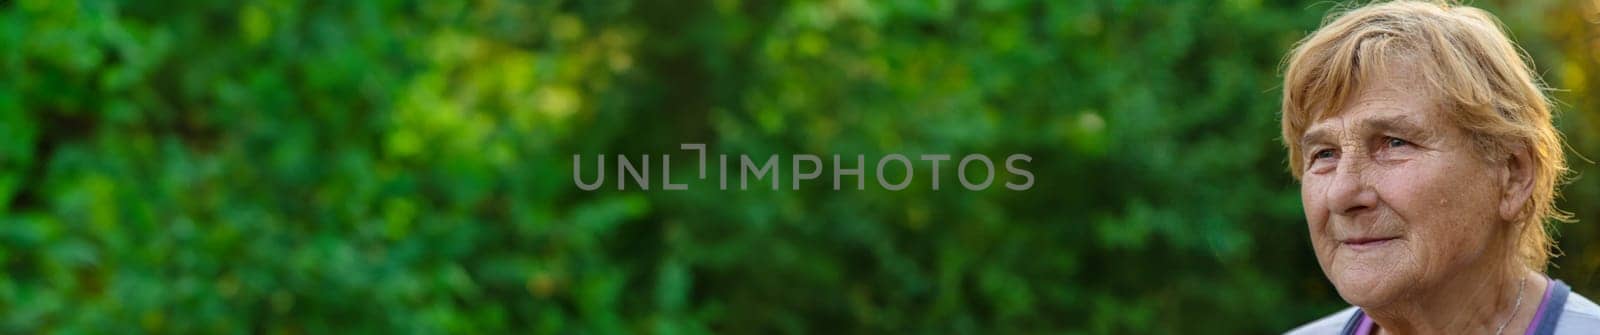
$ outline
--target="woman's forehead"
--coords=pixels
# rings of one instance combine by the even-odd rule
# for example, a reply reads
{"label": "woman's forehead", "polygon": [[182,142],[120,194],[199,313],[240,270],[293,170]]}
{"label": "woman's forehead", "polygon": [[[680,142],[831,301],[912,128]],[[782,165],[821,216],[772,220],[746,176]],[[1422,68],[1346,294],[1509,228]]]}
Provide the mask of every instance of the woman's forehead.
{"label": "woman's forehead", "polygon": [[1373,69],[1354,83],[1353,93],[1330,109],[1324,110],[1313,117],[1312,128],[1329,120],[1342,120],[1401,115],[1414,115],[1418,118],[1412,122],[1423,122],[1427,119],[1433,119],[1440,108],[1438,94],[1416,67],[1410,65],[1410,61],[1392,62],[1382,69]]}
{"label": "woman's forehead", "polygon": [[1363,117],[1393,115],[1413,115],[1426,116],[1435,110],[1437,105],[1436,100],[1430,89],[1409,85],[1398,85],[1387,84],[1383,85],[1373,85],[1357,90],[1334,116],[1347,115],[1351,117]]}
{"label": "woman's forehead", "polygon": [[1319,141],[1331,141],[1331,137],[1339,137],[1370,132],[1391,131],[1421,136],[1440,132],[1448,132],[1450,126],[1443,115],[1439,115],[1444,109],[1440,108],[1431,94],[1421,93],[1412,93],[1398,87],[1379,87],[1369,90],[1363,90],[1336,112],[1328,114],[1312,123],[1300,140],[1302,144]]}

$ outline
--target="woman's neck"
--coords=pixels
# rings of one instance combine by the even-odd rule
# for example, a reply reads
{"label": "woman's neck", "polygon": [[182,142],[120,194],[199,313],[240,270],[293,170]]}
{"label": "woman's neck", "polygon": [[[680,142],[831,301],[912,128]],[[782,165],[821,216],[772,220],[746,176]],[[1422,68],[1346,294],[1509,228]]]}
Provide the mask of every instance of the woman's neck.
{"label": "woman's neck", "polygon": [[1542,274],[1517,266],[1487,266],[1481,271],[1472,271],[1454,276],[1424,292],[1405,297],[1400,301],[1383,306],[1363,307],[1363,311],[1376,322],[1380,334],[1454,333],[1465,334],[1491,334],[1504,325],[1504,333],[1519,334],[1530,324],[1548,283]]}

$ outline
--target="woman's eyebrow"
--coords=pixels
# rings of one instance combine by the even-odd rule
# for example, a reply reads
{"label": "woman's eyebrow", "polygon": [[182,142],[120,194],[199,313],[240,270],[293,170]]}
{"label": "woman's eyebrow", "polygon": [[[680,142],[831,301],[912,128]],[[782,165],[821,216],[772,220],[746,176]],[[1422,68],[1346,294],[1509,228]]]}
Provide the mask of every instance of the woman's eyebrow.
{"label": "woman's eyebrow", "polygon": [[1323,142],[1328,135],[1329,137],[1327,128],[1316,128],[1305,133],[1299,140],[1300,147],[1304,149],[1314,142]]}
{"label": "woman's eyebrow", "polygon": [[1426,137],[1429,132],[1409,118],[1409,115],[1395,115],[1390,116],[1370,118],[1362,121],[1363,129],[1369,131],[1391,131],[1410,136]]}
{"label": "woman's eyebrow", "polygon": [[[1388,131],[1397,132],[1408,136],[1425,137],[1430,133],[1411,119],[1409,115],[1392,115],[1365,119],[1361,121],[1361,130],[1368,132],[1377,132]],[[1299,140],[1300,147],[1306,147],[1315,142],[1326,141],[1326,137],[1330,136],[1328,128],[1317,128],[1306,132]]]}

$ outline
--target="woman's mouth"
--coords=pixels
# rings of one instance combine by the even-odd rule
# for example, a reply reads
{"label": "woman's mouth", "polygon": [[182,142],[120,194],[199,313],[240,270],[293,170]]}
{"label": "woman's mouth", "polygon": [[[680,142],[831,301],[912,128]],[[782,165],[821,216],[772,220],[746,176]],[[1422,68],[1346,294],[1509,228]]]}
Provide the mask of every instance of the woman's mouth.
{"label": "woman's mouth", "polygon": [[1383,246],[1394,240],[1398,239],[1398,237],[1364,237],[1360,238],[1352,238],[1339,241],[1342,245],[1356,250],[1365,250]]}

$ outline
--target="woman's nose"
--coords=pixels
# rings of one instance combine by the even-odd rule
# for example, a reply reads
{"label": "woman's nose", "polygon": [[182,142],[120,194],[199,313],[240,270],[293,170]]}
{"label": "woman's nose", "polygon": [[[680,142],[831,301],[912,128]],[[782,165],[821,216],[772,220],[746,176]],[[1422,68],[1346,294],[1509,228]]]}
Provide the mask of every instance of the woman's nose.
{"label": "woman's nose", "polygon": [[1376,207],[1377,197],[1376,193],[1372,186],[1367,169],[1369,165],[1358,157],[1348,157],[1345,159],[1341,159],[1325,196],[1331,211],[1337,215],[1354,216]]}

